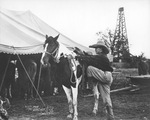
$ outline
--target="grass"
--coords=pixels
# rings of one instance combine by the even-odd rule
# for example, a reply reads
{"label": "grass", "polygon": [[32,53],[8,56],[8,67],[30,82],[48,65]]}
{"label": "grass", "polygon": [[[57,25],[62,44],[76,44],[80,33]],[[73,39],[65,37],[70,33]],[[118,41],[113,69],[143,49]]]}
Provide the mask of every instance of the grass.
{"label": "grass", "polygon": [[[112,101],[114,113],[116,120],[150,120],[150,88],[146,88],[148,89],[142,89],[138,91],[130,92],[131,91],[126,91],[116,92],[111,94]],[[42,105],[39,99],[35,101],[36,100],[25,101],[21,100],[17,101],[13,101],[11,102],[12,106],[8,111],[10,115],[10,120],[61,120],[66,120],[66,116],[68,113],[68,108],[67,99],[65,95],[63,94],[64,95],[52,96],[44,98],[43,99],[45,103],[53,108],[54,108],[54,114],[52,115],[39,115],[39,112],[29,111],[25,110],[25,106],[29,105],[34,106],[38,106]],[[102,100],[100,97],[99,104],[99,111],[97,115],[98,116],[93,116],[92,113],[93,106],[94,102],[94,98],[93,97],[89,97],[85,98],[80,96],[78,98],[78,104],[79,120],[102,120],[106,119],[106,117],[103,111],[103,105]],[[115,72],[119,72],[121,73],[116,76],[114,73],[114,80],[112,84],[111,89],[117,89],[128,86],[130,84],[130,80],[129,80],[125,77],[132,75],[137,75],[137,69],[116,69]]]}

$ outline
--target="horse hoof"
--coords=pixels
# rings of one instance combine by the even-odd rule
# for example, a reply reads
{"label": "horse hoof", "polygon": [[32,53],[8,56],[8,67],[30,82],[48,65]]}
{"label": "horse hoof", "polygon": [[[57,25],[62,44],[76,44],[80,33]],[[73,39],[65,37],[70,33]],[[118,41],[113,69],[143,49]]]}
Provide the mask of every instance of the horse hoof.
{"label": "horse hoof", "polygon": [[72,114],[68,114],[70,115],[67,115],[67,118],[72,119]]}
{"label": "horse hoof", "polygon": [[78,120],[78,118],[79,117],[75,116],[74,115],[73,120]]}
{"label": "horse hoof", "polygon": [[93,110],[92,112],[95,117],[97,114],[97,110]]}

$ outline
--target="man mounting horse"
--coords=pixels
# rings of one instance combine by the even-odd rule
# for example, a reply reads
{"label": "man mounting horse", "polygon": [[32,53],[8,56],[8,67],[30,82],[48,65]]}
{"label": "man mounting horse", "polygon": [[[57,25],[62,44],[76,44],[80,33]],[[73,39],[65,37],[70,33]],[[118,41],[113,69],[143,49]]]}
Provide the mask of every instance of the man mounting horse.
{"label": "man mounting horse", "polygon": [[96,116],[98,110],[99,94],[99,92],[101,96],[103,101],[104,106],[105,110],[106,108],[107,120],[114,120],[114,116],[112,106],[112,102],[110,96],[110,87],[113,81],[112,74],[113,69],[110,65],[109,59],[107,57],[108,52],[109,54],[109,50],[108,48],[103,41],[98,41],[97,44],[92,45],[89,47],[94,48],[95,48],[96,55],[88,55],[76,56],[76,60],[77,59],[84,62],[88,65],[87,71],[87,75],[89,80],[93,81],[93,89],[95,101],[94,106],[93,112]]}

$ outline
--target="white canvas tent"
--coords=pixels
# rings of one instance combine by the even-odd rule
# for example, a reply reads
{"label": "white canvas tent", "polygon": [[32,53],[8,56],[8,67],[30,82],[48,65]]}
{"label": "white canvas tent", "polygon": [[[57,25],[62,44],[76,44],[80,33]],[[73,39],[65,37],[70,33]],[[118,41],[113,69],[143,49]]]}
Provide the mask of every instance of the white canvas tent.
{"label": "white canvas tent", "polygon": [[70,47],[78,47],[82,50],[87,51],[91,51],[92,53],[92,50],[87,47],[81,45],[73,41],[60,33],[51,27],[35,15],[32,12],[28,11],[16,11],[8,10],[1,8],[0,9],[0,52],[11,54],[34,54],[41,53],[43,50],[43,44],[45,40],[45,36],[47,33],[47,35],[55,37],[56,35],[60,34],[58,41],[62,44],[69,48]]}

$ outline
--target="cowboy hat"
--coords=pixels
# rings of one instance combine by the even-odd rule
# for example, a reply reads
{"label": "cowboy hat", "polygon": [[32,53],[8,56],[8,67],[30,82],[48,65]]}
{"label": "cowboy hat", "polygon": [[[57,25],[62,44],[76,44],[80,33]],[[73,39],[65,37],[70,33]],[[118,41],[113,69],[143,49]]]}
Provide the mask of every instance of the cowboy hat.
{"label": "cowboy hat", "polygon": [[105,54],[108,54],[109,53],[109,49],[108,48],[102,40],[98,41],[97,43],[90,46],[88,47],[93,48],[102,48]]}

